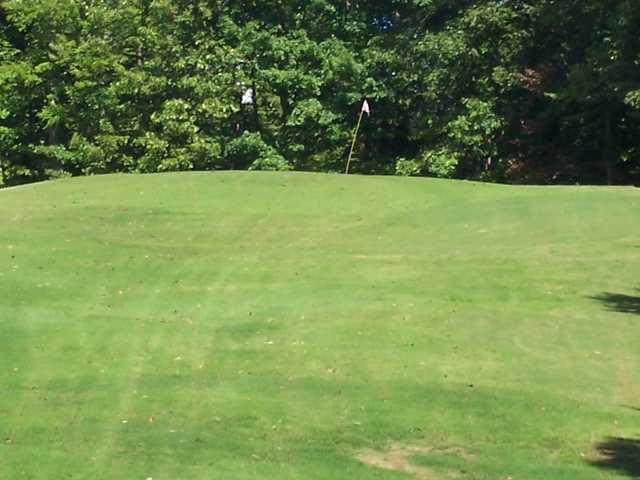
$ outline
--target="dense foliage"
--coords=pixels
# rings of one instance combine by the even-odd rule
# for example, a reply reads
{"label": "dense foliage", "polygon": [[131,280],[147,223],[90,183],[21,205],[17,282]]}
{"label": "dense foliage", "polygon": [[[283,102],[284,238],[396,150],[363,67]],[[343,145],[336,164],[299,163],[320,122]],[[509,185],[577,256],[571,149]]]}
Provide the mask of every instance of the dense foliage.
{"label": "dense foliage", "polygon": [[[343,0],[6,0],[0,4],[0,186],[59,176],[122,171],[148,172],[199,169],[283,169],[335,171],[343,169],[350,138],[363,97],[371,102],[373,113],[363,123],[353,169],[357,172],[468,178],[527,183],[631,183],[640,178],[640,7],[637,0],[396,0],[381,2]],[[252,103],[240,101],[251,88]]]}

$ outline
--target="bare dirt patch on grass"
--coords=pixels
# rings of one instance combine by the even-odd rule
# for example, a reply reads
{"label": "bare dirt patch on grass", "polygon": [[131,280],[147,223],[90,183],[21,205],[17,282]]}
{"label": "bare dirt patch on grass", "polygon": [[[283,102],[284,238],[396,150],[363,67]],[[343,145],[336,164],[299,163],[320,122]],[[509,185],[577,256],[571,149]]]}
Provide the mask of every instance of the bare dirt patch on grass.
{"label": "bare dirt patch on grass", "polygon": [[452,469],[445,473],[424,466],[413,464],[410,460],[413,456],[422,454],[427,455],[451,455],[459,457],[467,461],[471,461],[474,457],[464,449],[455,447],[447,448],[441,448],[412,445],[403,445],[399,443],[392,443],[385,451],[379,451],[370,449],[359,452],[355,457],[360,461],[365,464],[378,468],[400,472],[410,475],[421,480],[439,480],[445,478],[455,478],[459,476],[461,472]]}

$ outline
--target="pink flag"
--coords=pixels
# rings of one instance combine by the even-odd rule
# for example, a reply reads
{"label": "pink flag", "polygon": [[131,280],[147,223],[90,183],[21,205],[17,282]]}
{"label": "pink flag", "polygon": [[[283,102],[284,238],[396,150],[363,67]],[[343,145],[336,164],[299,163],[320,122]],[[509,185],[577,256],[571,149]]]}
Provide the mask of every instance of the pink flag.
{"label": "pink flag", "polygon": [[370,107],[366,99],[365,99],[362,106],[361,112],[365,113],[369,116],[371,112],[370,111]]}

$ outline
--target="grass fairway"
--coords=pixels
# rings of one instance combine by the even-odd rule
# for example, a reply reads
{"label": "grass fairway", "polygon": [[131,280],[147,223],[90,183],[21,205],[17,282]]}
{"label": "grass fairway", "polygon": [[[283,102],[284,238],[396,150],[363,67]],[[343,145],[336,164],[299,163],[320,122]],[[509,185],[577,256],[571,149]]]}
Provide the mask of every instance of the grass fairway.
{"label": "grass fairway", "polygon": [[428,479],[628,479],[640,475],[640,221],[640,191],[630,188],[514,187],[434,180],[289,173],[234,173],[228,172],[77,178],[0,191],[0,479]]}

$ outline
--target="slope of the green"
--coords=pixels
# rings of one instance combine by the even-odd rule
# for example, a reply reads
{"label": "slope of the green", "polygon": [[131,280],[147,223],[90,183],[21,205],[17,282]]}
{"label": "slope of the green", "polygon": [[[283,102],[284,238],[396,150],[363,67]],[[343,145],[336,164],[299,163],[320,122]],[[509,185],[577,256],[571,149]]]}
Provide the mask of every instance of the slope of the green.
{"label": "slope of the green", "polygon": [[[0,479],[387,479],[420,478],[588,480],[634,478],[640,468],[640,294],[637,289],[640,255],[640,191],[632,189],[512,187],[432,180],[287,173],[193,173],[72,179],[0,191]],[[412,468],[380,460],[395,448]]]}

